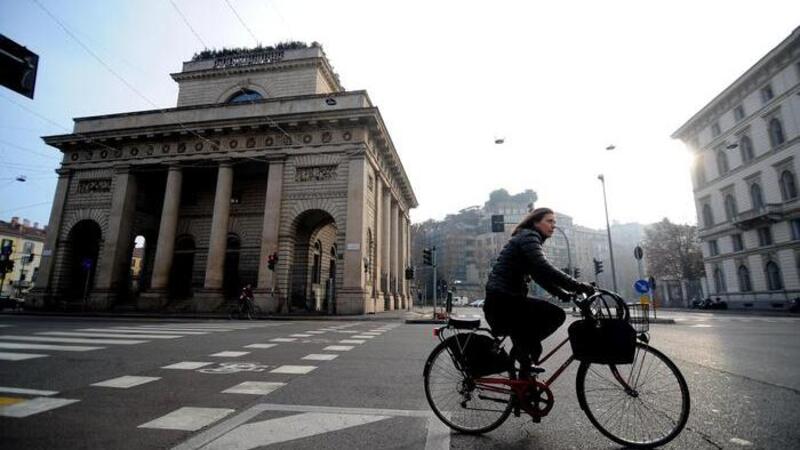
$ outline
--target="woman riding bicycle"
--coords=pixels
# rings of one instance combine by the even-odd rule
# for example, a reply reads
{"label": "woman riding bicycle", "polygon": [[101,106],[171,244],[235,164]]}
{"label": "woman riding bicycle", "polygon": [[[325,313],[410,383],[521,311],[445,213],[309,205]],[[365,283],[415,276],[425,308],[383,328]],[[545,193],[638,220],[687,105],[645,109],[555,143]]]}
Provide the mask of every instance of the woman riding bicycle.
{"label": "woman riding bicycle", "polygon": [[527,215],[513,232],[511,238],[500,253],[487,282],[484,309],[486,319],[495,334],[509,335],[514,346],[512,356],[519,361],[521,370],[527,373],[531,363],[537,362],[542,351],[541,341],[553,333],[564,323],[566,316],[563,309],[544,300],[527,296],[530,278],[540,286],[561,300],[567,300],[575,293],[592,293],[596,290],[592,285],[578,281],[553,266],[543,254],[542,245],[554,233],[556,222],[554,212],[548,208],[537,208]]}

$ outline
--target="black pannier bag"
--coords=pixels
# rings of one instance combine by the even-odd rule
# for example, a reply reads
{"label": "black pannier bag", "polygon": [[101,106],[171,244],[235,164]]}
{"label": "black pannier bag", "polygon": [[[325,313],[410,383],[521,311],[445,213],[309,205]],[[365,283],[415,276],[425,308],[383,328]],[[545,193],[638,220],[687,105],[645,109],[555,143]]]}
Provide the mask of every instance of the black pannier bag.
{"label": "black pannier bag", "polygon": [[606,364],[629,364],[633,362],[635,352],[636,334],[635,330],[627,321],[619,319],[601,319],[592,321],[580,320],[572,323],[568,329],[569,338],[573,353],[576,359],[583,362]]}
{"label": "black pannier bag", "polygon": [[462,367],[470,377],[479,377],[502,372],[509,370],[512,366],[512,362],[510,358],[503,348],[497,345],[493,339],[485,335],[472,333],[460,333],[448,339],[448,346],[455,356],[466,366]]}

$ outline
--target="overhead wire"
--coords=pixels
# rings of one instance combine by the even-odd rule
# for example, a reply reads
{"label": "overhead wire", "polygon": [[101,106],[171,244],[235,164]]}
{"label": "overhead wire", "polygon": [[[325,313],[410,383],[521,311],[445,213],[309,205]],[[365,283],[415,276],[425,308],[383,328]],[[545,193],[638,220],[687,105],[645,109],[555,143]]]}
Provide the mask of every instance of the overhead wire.
{"label": "overhead wire", "polygon": [[247,25],[238,13],[229,0],[224,0],[233,13],[236,17],[240,23],[246,30],[250,35],[256,43],[257,47],[260,43],[260,42],[252,31]]}

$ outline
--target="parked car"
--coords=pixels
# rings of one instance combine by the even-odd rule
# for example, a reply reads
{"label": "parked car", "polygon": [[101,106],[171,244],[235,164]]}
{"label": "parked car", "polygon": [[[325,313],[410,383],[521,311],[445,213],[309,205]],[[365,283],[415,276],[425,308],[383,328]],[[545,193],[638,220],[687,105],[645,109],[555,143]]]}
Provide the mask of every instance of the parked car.
{"label": "parked car", "polygon": [[484,302],[484,299],[478,299],[474,301],[470,303],[469,302],[469,306],[474,307],[482,307]]}
{"label": "parked car", "polygon": [[0,297],[0,311],[7,308],[14,310],[19,310],[23,309],[24,299],[20,298],[9,297],[5,296],[6,297]]}
{"label": "parked car", "polygon": [[719,298],[716,298],[713,302],[710,297],[703,300],[694,300],[691,305],[691,308],[696,309],[702,309],[723,310],[727,309],[727,302],[723,301]]}

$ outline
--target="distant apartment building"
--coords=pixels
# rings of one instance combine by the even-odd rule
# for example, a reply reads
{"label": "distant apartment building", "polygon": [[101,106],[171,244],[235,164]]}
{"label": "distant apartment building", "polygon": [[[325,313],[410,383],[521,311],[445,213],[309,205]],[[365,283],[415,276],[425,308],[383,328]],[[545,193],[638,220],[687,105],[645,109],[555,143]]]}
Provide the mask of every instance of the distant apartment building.
{"label": "distant apartment building", "polygon": [[0,296],[21,297],[28,291],[37,278],[42,251],[46,235],[46,229],[40,228],[38,222],[31,223],[26,219],[21,220],[17,217],[13,217],[10,222],[0,221],[0,249],[9,249],[0,258],[14,262],[13,270],[5,275],[0,292]]}
{"label": "distant apartment building", "polygon": [[798,193],[797,177],[800,163],[800,27],[782,42],[768,53],[673,133],[672,137],[683,141],[696,157],[692,175],[698,220],[698,229],[703,247],[704,262],[710,295],[726,301],[733,307],[783,309],[791,299],[800,295],[800,197]]}

